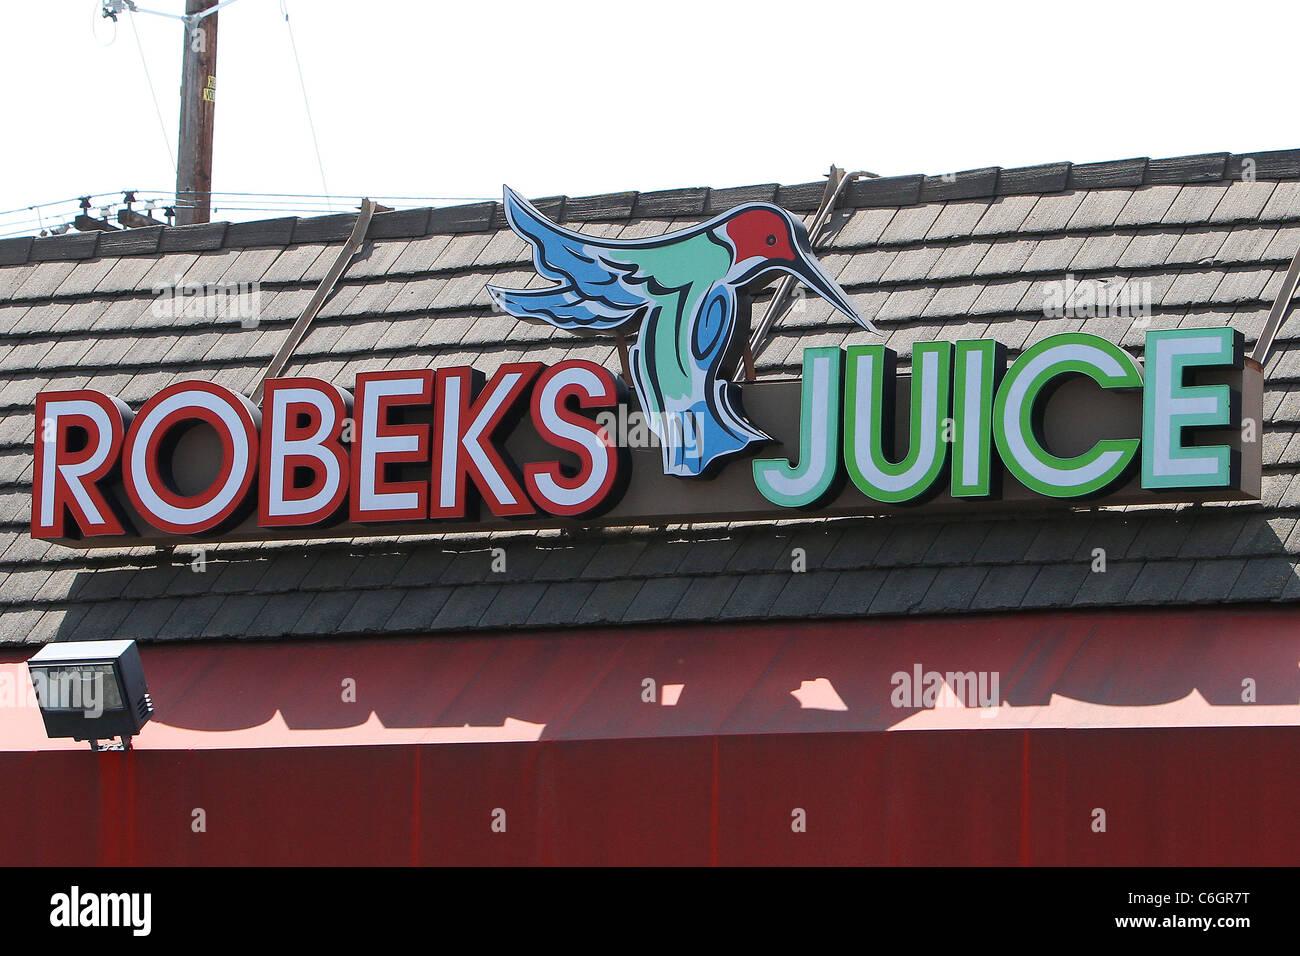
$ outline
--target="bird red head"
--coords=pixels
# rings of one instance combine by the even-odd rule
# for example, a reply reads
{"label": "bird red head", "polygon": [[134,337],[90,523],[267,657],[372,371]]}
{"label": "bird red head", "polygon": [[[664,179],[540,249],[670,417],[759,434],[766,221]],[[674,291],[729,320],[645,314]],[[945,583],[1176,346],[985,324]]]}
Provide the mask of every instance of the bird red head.
{"label": "bird red head", "polygon": [[734,250],[734,259],[726,281],[736,288],[758,281],[775,272],[784,272],[797,278],[840,311],[864,327],[875,331],[874,327],[860,317],[843,291],[820,266],[811,248],[804,224],[778,207],[764,204],[752,204],[742,208],[716,228]]}
{"label": "bird red head", "polygon": [[793,235],[790,221],[777,210],[761,207],[751,207],[741,212],[722,227],[735,250],[735,260],[739,262],[754,258],[776,262],[795,262],[799,257],[796,248],[797,241]]}

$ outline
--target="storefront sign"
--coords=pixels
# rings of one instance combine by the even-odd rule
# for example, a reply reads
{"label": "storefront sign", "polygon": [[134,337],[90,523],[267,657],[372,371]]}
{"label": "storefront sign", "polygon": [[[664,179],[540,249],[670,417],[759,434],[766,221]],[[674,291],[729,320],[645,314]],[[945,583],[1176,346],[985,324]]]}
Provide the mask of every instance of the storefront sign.
{"label": "storefront sign", "polygon": [[79,546],[366,535],[596,523],[628,525],[791,517],[792,513],[877,514],[919,509],[975,514],[981,509],[1254,499],[1260,492],[1262,374],[1243,358],[1241,335],[1228,328],[1149,330],[1143,364],[1108,340],[1080,331],[1049,336],[1010,361],[994,339],[916,343],[909,376],[895,373],[895,354],[883,345],[804,349],[801,381],[731,382],[747,327],[746,294],[777,271],[791,273],[857,320],[850,301],[816,264],[800,222],[776,207],[752,204],[672,236],[619,244],[568,233],[508,192],[510,224],[534,245],[538,271],[561,284],[541,291],[492,290],[503,309],[579,332],[620,330],[638,336],[630,351],[631,393],[618,375],[589,361],[504,363],[489,378],[465,366],[360,373],[351,391],[308,377],[269,380],[260,409],[221,385],[200,381],[172,384],[133,411],[117,398],[88,389],[38,395],[31,534]]}

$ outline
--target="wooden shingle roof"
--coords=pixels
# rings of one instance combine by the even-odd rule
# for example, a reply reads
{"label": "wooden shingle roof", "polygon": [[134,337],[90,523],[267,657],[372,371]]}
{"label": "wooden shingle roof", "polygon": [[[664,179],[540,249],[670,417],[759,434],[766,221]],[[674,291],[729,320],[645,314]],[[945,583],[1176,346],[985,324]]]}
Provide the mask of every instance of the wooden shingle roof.
{"label": "wooden shingle roof", "polygon": [[[199,378],[248,393],[352,229],[353,215],[0,240],[0,645],[112,636],[152,640],[405,633],[595,624],[958,613],[1014,609],[1300,600],[1300,323],[1287,321],[1266,366],[1263,500],[1258,503],[1020,512],[1011,517],[810,519],[771,524],[225,545],[210,549],[205,572],[191,571],[189,548],[79,551],[29,538],[35,395],[45,389],[90,387],[119,396],[134,407],[172,381]],[[1083,328],[1140,354],[1146,329],[1230,324],[1255,342],[1300,239],[1300,151],[969,171],[952,177],[908,176],[863,180],[850,185],[818,257],[905,362],[915,341],[992,337],[1016,354],[1048,334]],[[382,213],[285,371],[350,385],[359,371],[469,363],[488,373],[507,360],[583,357],[618,368],[613,340],[574,337],[494,312],[485,287],[539,285],[523,242],[507,229],[498,203]],[[807,215],[821,196],[822,184],[615,194],[539,201],[547,215],[597,235],[630,237],[660,234],[748,200],[770,200]],[[757,360],[760,375],[796,374],[802,347],[878,341],[810,295],[780,321]],[[1065,277],[1143,284],[1153,306],[1148,325],[1126,318],[1043,318],[1044,284]],[[262,315],[255,328],[205,314],[200,300],[180,318],[156,315],[155,289],[172,283],[260,282]],[[507,572],[491,572],[491,547],[507,548]],[[806,549],[807,571],[790,570],[795,547]],[[1106,548],[1107,571],[1092,572],[1092,552]]]}

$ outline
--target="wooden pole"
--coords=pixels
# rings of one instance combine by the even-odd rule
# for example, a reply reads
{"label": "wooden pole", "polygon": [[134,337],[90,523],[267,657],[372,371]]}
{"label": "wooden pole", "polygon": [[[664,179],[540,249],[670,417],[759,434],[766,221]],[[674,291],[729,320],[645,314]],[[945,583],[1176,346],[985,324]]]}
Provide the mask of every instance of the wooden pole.
{"label": "wooden pole", "polygon": [[[217,40],[217,14],[213,13],[199,21],[186,20],[184,39],[176,197],[177,224],[207,223],[211,216],[212,157],[216,86]],[[216,5],[219,0],[186,0],[186,16],[195,16]]]}

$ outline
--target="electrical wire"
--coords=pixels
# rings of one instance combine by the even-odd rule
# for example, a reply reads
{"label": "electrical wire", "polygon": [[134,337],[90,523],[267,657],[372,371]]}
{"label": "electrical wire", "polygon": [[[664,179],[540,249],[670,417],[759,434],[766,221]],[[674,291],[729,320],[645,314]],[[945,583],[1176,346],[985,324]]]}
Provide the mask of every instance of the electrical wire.
{"label": "electrical wire", "polygon": [[125,190],[113,190],[115,191],[87,194],[81,194],[63,199],[27,205],[8,210],[0,210],[0,216],[25,212],[39,208],[46,208],[71,202],[78,202],[83,198],[95,199],[102,197],[122,194]]}
{"label": "electrical wire", "polygon": [[[455,202],[495,201],[501,197],[461,196],[404,196],[382,195],[372,193],[364,194],[332,194],[328,196],[321,194],[303,194],[267,192],[207,191],[194,191],[195,195],[257,197],[279,197],[317,199],[327,199],[370,198],[378,200],[383,199],[395,201],[424,202],[434,201]],[[169,190],[136,190],[137,193],[150,193],[169,194]]]}
{"label": "electrical wire", "polygon": [[[235,199],[229,200],[214,199],[209,203],[213,208],[232,209],[242,209],[271,212],[317,211],[322,212],[337,212],[340,208],[355,210],[361,201],[351,203],[343,202],[341,208],[339,197],[334,197],[334,201],[328,206],[321,203],[274,203],[268,204],[252,203]],[[198,202],[184,201],[176,203],[167,201],[173,208],[198,209]],[[388,208],[411,209],[421,207],[406,205],[394,207],[383,204]]]}
{"label": "electrical wire", "polygon": [[[221,191],[205,191],[201,194],[209,198],[213,212],[234,213],[258,213],[268,217],[325,215],[339,212],[339,203],[350,206],[360,202],[365,196]],[[122,205],[121,198],[128,190],[119,190],[75,196],[0,211],[0,239],[22,237],[50,228],[47,223],[56,222],[61,227],[71,227],[83,199],[89,200],[92,208],[106,210]],[[431,205],[491,201],[493,197],[457,196],[385,196],[371,195],[370,198],[398,208],[415,208]],[[171,190],[149,190],[131,189],[139,203],[176,208],[191,208],[198,204],[192,201],[176,202]]]}
{"label": "electrical wire", "polygon": [[[493,201],[496,197],[460,196],[391,196],[333,195],[329,193],[322,156],[300,58],[286,0],[280,0],[280,10],[284,17],[297,72],[324,194],[263,193],[210,191],[202,193],[222,211],[233,212],[288,213],[334,213],[336,201],[360,201],[364,198],[372,198],[394,206]],[[43,211],[85,199],[95,199],[117,195],[125,191],[119,191],[77,196],[0,211],[0,217],[22,216],[0,224],[0,239],[28,235],[33,229],[43,232],[47,229]],[[135,22],[136,8],[127,6],[133,36],[169,160],[174,171],[178,168],[176,158]],[[197,203],[174,201],[172,189],[164,190],[133,190],[139,198],[156,194],[158,201],[171,207],[190,207]],[[113,45],[117,37],[115,16],[112,38],[104,44],[94,26],[103,18],[94,16],[101,11],[101,0],[94,0],[92,12],[92,34],[103,45]],[[54,228],[66,229],[71,226],[76,214],[70,211],[67,222]],[[116,202],[101,207],[104,216]],[[234,198],[236,202],[229,205],[219,197]],[[63,218],[51,213],[52,220]],[[144,14],[157,11],[139,10]]]}
{"label": "electrical wire", "polygon": [[[206,196],[219,203],[226,197],[243,202],[261,205],[279,205],[301,207],[322,205],[329,201],[370,199],[407,205],[438,203],[462,203],[495,201],[493,197],[477,196],[387,196],[376,194],[334,194],[330,196],[306,194],[252,193],[210,191],[195,191],[195,195]],[[101,203],[96,201],[101,198],[122,196],[129,191],[141,202],[154,201],[174,206],[172,190],[150,190],[138,189],[122,189],[94,194],[83,194],[59,200],[26,205],[7,210],[0,210],[0,216],[26,213],[79,202],[84,198],[90,198],[92,206],[119,205],[123,200],[114,199]],[[193,201],[182,199],[182,206]]]}
{"label": "electrical wire", "polygon": [[298,75],[303,96],[304,105],[311,134],[323,188],[329,203],[328,188],[318,139],[309,103],[307,90],[292,26],[287,8],[286,0],[280,0],[280,8],[285,20],[291,47],[297,68]]}
{"label": "electrical wire", "polygon": [[[218,193],[208,190],[205,194],[216,207],[228,212],[303,213],[323,213],[337,212],[339,202],[358,203],[366,196],[325,196],[313,194],[269,193]],[[82,198],[90,199],[92,207],[117,206],[122,203],[116,197],[125,194],[127,190],[114,190],[107,193],[82,194],[0,211],[0,238],[8,238],[27,230],[44,228],[46,219],[59,220],[61,208],[70,221],[76,215]],[[396,207],[413,208],[441,203],[487,202],[486,196],[369,196]],[[195,202],[176,203],[171,190],[139,190],[130,190],[139,202],[158,204],[163,207],[195,207]]]}
{"label": "electrical wire", "polygon": [[32,235],[35,228],[35,224],[26,228],[11,232],[0,234],[0,239],[17,238],[24,238]]}
{"label": "electrical wire", "polygon": [[[215,197],[236,197],[262,203],[303,206],[311,203],[297,203],[292,200],[335,200],[368,198],[398,203],[460,203],[494,201],[496,197],[472,196],[403,196],[371,194],[336,194],[330,195],[262,192],[218,191],[195,191],[196,195]],[[127,190],[120,189],[96,193],[75,195],[60,199],[31,204],[0,211],[0,217],[77,202],[84,198],[94,200],[105,197],[124,195]],[[173,193],[171,189],[133,189],[137,197],[155,197],[169,205],[175,205],[172,201]]]}
{"label": "electrical wire", "polygon": [[324,215],[335,214],[339,211],[337,207],[323,208],[301,208],[303,207],[271,209],[258,207],[215,205],[211,207],[214,212],[234,212],[241,211],[266,213],[284,216],[295,213],[313,215]]}
{"label": "electrical wire", "polygon": [[157,117],[160,129],[167,151],[173,171],[177,172],[177,164],[176,159],[158,101],[156,93],[147,64],[135,22],[135,10],[129,10],[131,27]]}

